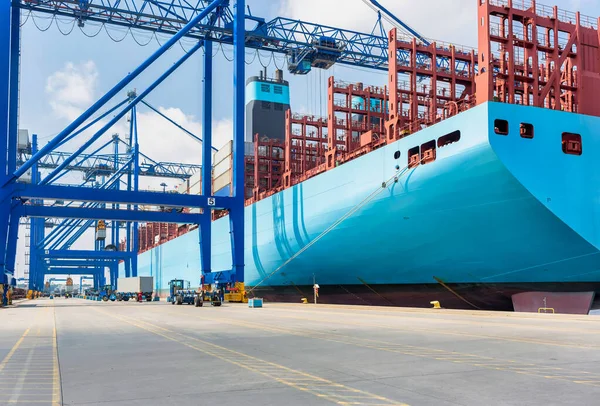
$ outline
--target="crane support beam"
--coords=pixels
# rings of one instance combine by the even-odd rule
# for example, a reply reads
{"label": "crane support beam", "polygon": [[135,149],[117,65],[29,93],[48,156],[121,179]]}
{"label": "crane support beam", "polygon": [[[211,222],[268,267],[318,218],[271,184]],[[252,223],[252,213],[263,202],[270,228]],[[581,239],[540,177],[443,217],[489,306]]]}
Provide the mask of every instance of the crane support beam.
{"label": "crane support beam", "polygon": [[114,259],[110,260],[108,259],[86,260],[54,259],[47,259],[45,262],[48,267],[75,267],[79,268],[86,267],[106,267],[114,265],[118,259]]}
{"label": "crane support beam", "polygon": [[164,193],[141,191],[136,192],[121,190],[106,190],[94,188],[84,188],[64,186],[20,184],[14,184],[11,191],[13,196],[28,199],[42,199],[72,201],[107,203],[150,205],[160,206],[222,209],[231,209],[233,198],[221,196],[208,196]]}
{"label": "crane support beam", "polygon": [[[151,159],[142,154],[139,154],[144,158],[140,163],[140,176],[183,179],[187,179],[201,170],[202,165],[196,164],[189,164],[170,162],[158,162]],[[114,154],[80,154],[78,164],[67,165],[63,168],[68,171],[77,171],[87,173],[95,171],[101,174],[112,174],[116,172],[115,165],[115,158]],[[40,159],[37,166],[41,169],[55,169],[65,161],[73,152],[67,152],[53,151]],[[117,157],[117,166],[124,166],[131,158],[130,154],[119,154]],[[23,154],[17,162],[18,166],[22,165],[31,155]],[[124,168],[123,173],[132,173],[132,171]]]}
{"label": "crane support beam", "polygon": [[97,278],[97,276],[103,276],[104,272],[99,273],[96,268],[88,267],[90,268],[76,268],[78,267],[68,268],[55,267],[53,268],[49,268],[45,270],[45,275],[84,275],[95,274]]}
{"label": "crane support beam", "polygon": [[24,215],[29,217],[60,218],[85,218],[89,219],[102,220],[106,219],[111,220],[147,222],[162,222],[186,224],[199,224],[202,218],[202,214],[192,214],[172,212],[157,212],[135,211],[86,208],[38,206],[24,205],[22,210]]}
{"label": "crane support beam", "polygon": [[40,252],[39,257],[42,258],[69,259],[93,259],[97,260],[104,259],[110,260],[111,259],[124,259],[134,254],[131,253],[116,251],[106,251],[84,250],[46,250]]}

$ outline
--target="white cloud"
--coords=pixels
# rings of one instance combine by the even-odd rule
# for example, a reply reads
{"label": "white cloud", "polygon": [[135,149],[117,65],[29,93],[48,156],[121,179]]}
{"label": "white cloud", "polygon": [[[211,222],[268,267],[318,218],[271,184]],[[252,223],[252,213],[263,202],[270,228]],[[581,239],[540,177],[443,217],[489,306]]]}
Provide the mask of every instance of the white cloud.
{"label": "white cloud", "polygon": [[[395,15],[422,35],[426,37],[464,45],[477,46],[477,15],[476,2],[472,0],[454,0],[450,1],[432,0],[421,0],[417,2],[413,0],[381,0],[380,3]],[[280,13],[286,17],[364,32],[370,33],[376,21],[376,13],[360,0],[305,0],[301,2],[294,0],[283,0]],[[386,23],[386,30],[391,26]]]}
{"label": "white cloud", "polygon": [[72,62],[67,62],[61,70],[55,72],[49,76],[46,82],[46,92],[48,95],[50,105],[54,113],[58,118],[70,120],[71,121],[78,117],[83,111],[87,107],[93,102],[98,79],[98,72],[94,61],[87,61],[87,62],[76,64]]}
{"label": "white cloud", "polygon": [[[156,160],[187,163],[201,163],[201,143],[151,110],[137,113],[140,149],[147,155]],[[160,112],[191,132],[198,137],[202,139],[202,125],[194,115],[186,115],[180,108],[168,107],[157,107]],[[213,122],[213,146],[219,148],[232,138],[233,125],[230,119]]]}
{"label": "white cloud", "polygon": [[[137,113],[140,149],[144,154],[157,161],[170,162],[177,162],[193,164],[201,164],[202,144],[151,110]],[[195,116],[187,115],[179,108],[171,108],[158,107],[159,111],[197,136],[202,138],[202,126]],[[233,129],[233,122],[229,119],[213,121],[213,146],[218,149],[224,145],[227,141],[232,139]],[[146,178],[141,183],[142,188],[160,189],[160,183],[165,182],[170,190],[181,181],[173,179],[162,179]]]}
{"label": "white cloud", "polygon": [[[200,164],[202,160],[201,153],[201,143],[154,112],[138,104],[137,120],[140,151],[155,161],[178,162],[192,164]],[[46,82],[46,90],[51,108],[57,119],[72,121],[96,100],[99,73],[93,60],[79,64],[67,62],[62,69],[49,76]],[[191,132],[201,138],[203,128],[200,121],[196,116],[186,114],[182,109],[175,107],[157,107],[160,112]],[[232,139],[233,127],[231,118],[213,121],[213,146],[219,148]],[[89,153],[110,140],[113,134],[118,133],[123,140],[127,140],[129,132],[129,122],[124,117],[103,135],[90,147],[85,152]],[[73,152],[109,121],[108,118],[100,121],[86,131],[64,145],[59,149]],[[141,182],[143,188],[150,186],[156,188],[164,180],[148,179]],[[75,182],[80,179],[78,175],[67,177]],[[165,180],[170,186],[176,184],[177,180]],[[102,111],[110,107],[106,106]]]}

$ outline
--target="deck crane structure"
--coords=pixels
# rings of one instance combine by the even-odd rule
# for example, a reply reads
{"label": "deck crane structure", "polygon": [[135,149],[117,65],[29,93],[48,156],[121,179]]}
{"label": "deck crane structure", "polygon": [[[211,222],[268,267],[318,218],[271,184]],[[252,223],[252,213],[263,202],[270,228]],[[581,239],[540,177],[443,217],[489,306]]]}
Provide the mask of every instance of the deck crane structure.
{"label": "deck crane structure", "polygon": [[[387,70],[388,43],[385,37],[279,17],[269,21],[246,13],[245,0],[208,0],[197,0],[193,3],[180,0],[136,0],[125,2],[118,0],[0,0],[0,77],[9,79],[0,83],[0,139],[9,154],[0,156],[0,167],[6,168],[0,175],[0,279],[14,272],[18,223],[21,217],[29,217],[43,229],[45,218],[127,221],[156,221],[199,224],[202,267],[206,284],[214,280],[243,282],[244,224],[244,116],[245,48],[286,54],[291,73],[306,74],[313,68],[327,68],[336,63],[382,70]],[[211,196],[211,182],[202,182],[202,195],[196,196],[143,192],[138,189],[139,161],[133,162],[133,187],[129,184],[128,190],[57,186],[54,178],[64,170],[103,134],[200,48],[204,48],[203,97],[203,179],[211,179],[211,154],[212,46],[214,42],[231,45],[234,49],[233,72],[234,92],[233,197]],[[17,166],[17,150],[20,34],[21,13],[42,13],[57,17],[70,17],[82,28],[89,22],[172,35],[170,39],[46,145]],[[106,105],[137,77],[183,37],[197,40],[196,44],[149,87],[126,104],[113,107],[117,112],[111,120],[70,156],[62,158],[50,174],[41,180],[39,170],[60,145],[76,136],[96,112]],[[210,212],[214,209],[228,209],[232,233],[232,269],[221,272],[211,272]],[[204,214],[141,211],[136,209],[140,205],[201,208]],[[51,206],[44,203],[50,200],[77,202],[70,206]],[[18,181],[29,170],[33,170],[31,184],[25,184]],[[118,259],[119,252],[97,252],[105,258]],[[410,55],[401,51],[398,56],[408,62]],[[416,54],[417,60],[427,55]],[[134,210],[121,210],[124,205]],[[134,236],[128,232],[128,241]],[[255,25],[248,29],[250,21]],[[87,204],[93,201],[97,206]]]}

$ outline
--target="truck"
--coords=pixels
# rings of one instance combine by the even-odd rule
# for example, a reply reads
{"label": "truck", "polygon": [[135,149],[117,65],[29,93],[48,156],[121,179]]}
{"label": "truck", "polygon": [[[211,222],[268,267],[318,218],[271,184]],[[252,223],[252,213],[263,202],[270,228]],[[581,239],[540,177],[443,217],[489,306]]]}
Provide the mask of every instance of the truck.
{"label": "truck", "polygon": [[127,301],[131,299],[139,301],[139,297],[141,296],[141,301],[151,301],[153,292],[153,276],[139,276],[137,277],[125,277],[117,279],[117,288],[115,294],[116,300],[120,301],[122,300]]}
{"label": "truck", "polygon": [[101,300],[106,302],[106,301],[110,300],[112,301],[116,300],[116,296],[113,291],[113,289],[111,285],[104,285],[104,286],[100,288],[100,290],[96,292],[95,296],[98,296]]}
{"label": "truck", "polygon": [[169,282],[169,295],[166,301],[174,304],[180,305],[185,304],[195,305],[195,307],[203,307],[204,296],[202,291],[196,291],[189,288],[189,281],[188,284],[188,288],[184,289],[185,281],[178,279],[174,279]]}

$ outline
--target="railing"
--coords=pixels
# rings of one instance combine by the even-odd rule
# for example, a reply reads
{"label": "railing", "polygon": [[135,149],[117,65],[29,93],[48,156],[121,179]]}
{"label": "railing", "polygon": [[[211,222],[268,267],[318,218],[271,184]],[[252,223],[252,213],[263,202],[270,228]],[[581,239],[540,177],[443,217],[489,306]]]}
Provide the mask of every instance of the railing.
{"label": "railing", "polygon": [[[536,2],[535,11],[533,8],[533,2],[530,0],[512,0],[512,7],[519,10],[526,11],[534,10],[535,14],[541,17],[548,18],[556,18],[561,22],[576,25],[576,17],[577,13],[570,11],[558,8],[557,15],[555,15],[554,7],[542,4]],[[580,24],[585,27],[598,30],[598,19],[587,15],[580,15]],[[500,7],[508,7],[509,3],[508,0],[487,0],[490,5]]]}
{"label": "railing", "polygon": [[323,116],[311,115],[304,115],[297,113],[293,113],[291,117],[293,120],[300,121],[304,121],[305,117],[307,122],[320,122],[327,123],[327,117]]}

